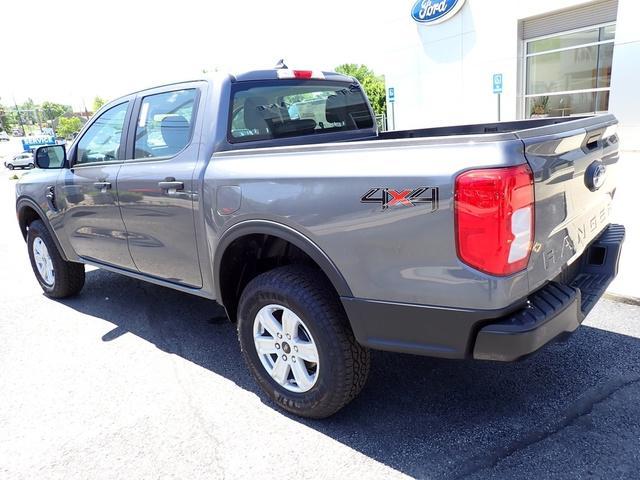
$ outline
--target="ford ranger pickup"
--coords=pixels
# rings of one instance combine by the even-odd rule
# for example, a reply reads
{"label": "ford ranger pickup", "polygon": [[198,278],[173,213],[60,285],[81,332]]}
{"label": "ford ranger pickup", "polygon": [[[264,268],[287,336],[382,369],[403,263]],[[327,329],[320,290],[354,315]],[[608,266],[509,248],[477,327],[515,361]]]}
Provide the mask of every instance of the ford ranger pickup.
{"label": "ford ranger pickup", "polygon": [[615,118],[611,115],[535,119],[511,122],[380,132],[364,90],[354,78],[334,73],[279,68],[160,86],[113,100],[94,115],[68,149],[60,145],[40,146],[35,153],[36,168],[17,183],[17,216],[36,278],[47,296],[61,299],[81,292],[86,264],[218,301],[237,325],[240,346],[251,374],[269,398],[281,407],[302,417],[323,418],[336,412],[360,393],[369,372],[369,348],[446,358],[508,362],[524,358],[550,342],[576,330],[617,273],[625,227],[609,223],[619,157]]}

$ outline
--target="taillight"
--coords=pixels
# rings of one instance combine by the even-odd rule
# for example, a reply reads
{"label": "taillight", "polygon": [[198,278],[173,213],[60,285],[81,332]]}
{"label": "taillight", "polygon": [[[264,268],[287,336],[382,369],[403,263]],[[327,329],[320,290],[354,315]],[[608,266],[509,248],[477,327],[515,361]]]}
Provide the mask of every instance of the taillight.
{"label": "taillight", "polygon": [[532,173],[527,164],[513,167],[471,170],[460,174],[455,180],[455,212],[457,251],[460,259],[465,263],[479,270],[492,275],[505,276],[525,269],[528,263],[534,236],[534,190]]}

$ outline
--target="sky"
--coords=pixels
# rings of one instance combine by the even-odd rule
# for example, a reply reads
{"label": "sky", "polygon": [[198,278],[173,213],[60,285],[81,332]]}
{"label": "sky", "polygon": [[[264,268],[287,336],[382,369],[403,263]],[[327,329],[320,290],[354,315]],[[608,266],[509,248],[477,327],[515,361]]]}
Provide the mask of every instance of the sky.
{"label": "sky", "polygon": [[[397,19],[399,9],[392,7],[397,0],[268,0],[198,1],[194,0],[158,1],[135,0],[51,1],[6,1],[0,11],[0,36],[3,46],[0,62],[0,103],[12,104],[14,97],[19,104],[30,97],[37,103],[48,100],[72,105],[76,111],[84,109],[83,102],[90,108],[94,97],[98,95],[109,100],[133,91],[168,82],[201,78],[203,71],[237,72],[260,68],[270,68],[282,57],[289,67],[329,70],[342,63],[364,63],[376,70],[383,70],[379,49],[384,43],[384,25]],[[407,0],[407,12],[413,1]]]}

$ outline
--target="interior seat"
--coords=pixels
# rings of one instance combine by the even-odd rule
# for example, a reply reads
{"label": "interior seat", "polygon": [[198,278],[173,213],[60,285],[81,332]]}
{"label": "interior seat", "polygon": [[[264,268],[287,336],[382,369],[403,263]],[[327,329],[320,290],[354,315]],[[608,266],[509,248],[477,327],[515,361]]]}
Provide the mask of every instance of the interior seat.
{"label": "interior seat", "polygon": [[162,137],[166,146],[162,152],[162,156],[171,156],[176,154],[189,144],[191,130],[189,121],[180,115],[169,115],[162,119],[160,127]]}

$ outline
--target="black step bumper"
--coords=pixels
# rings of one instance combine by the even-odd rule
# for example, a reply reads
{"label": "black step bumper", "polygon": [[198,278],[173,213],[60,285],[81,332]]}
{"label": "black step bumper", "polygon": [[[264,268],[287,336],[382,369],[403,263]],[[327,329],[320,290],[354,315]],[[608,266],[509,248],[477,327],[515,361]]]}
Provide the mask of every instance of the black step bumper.
{"label": "black step bumper", "polygon": [[610,283],[617,275],[621,249],[625,236],[625,228],[620,225],[610,225],[585,252],[577,262],[574,274],[567,284],[551,282],[530,297],[526,307],[499,321],[490,323],[479,330],[474,347],[473,354],[474,359],[505,361],[514,361],[532,353],[562,334],[574,332],[605,292]]}
{"label": "black step bumper", "polygon": [[342,301],[357,340],[364,345],[375,349],[447,358],[470,358],[498,361],[514,361],[527,356],[558,337],[575,331],[617,274],[621,248],[625,235],[624,226],[610,224],[573,265],[559,277],[516,305],[503,309],[490,311],[401,304],[343,297]]}

